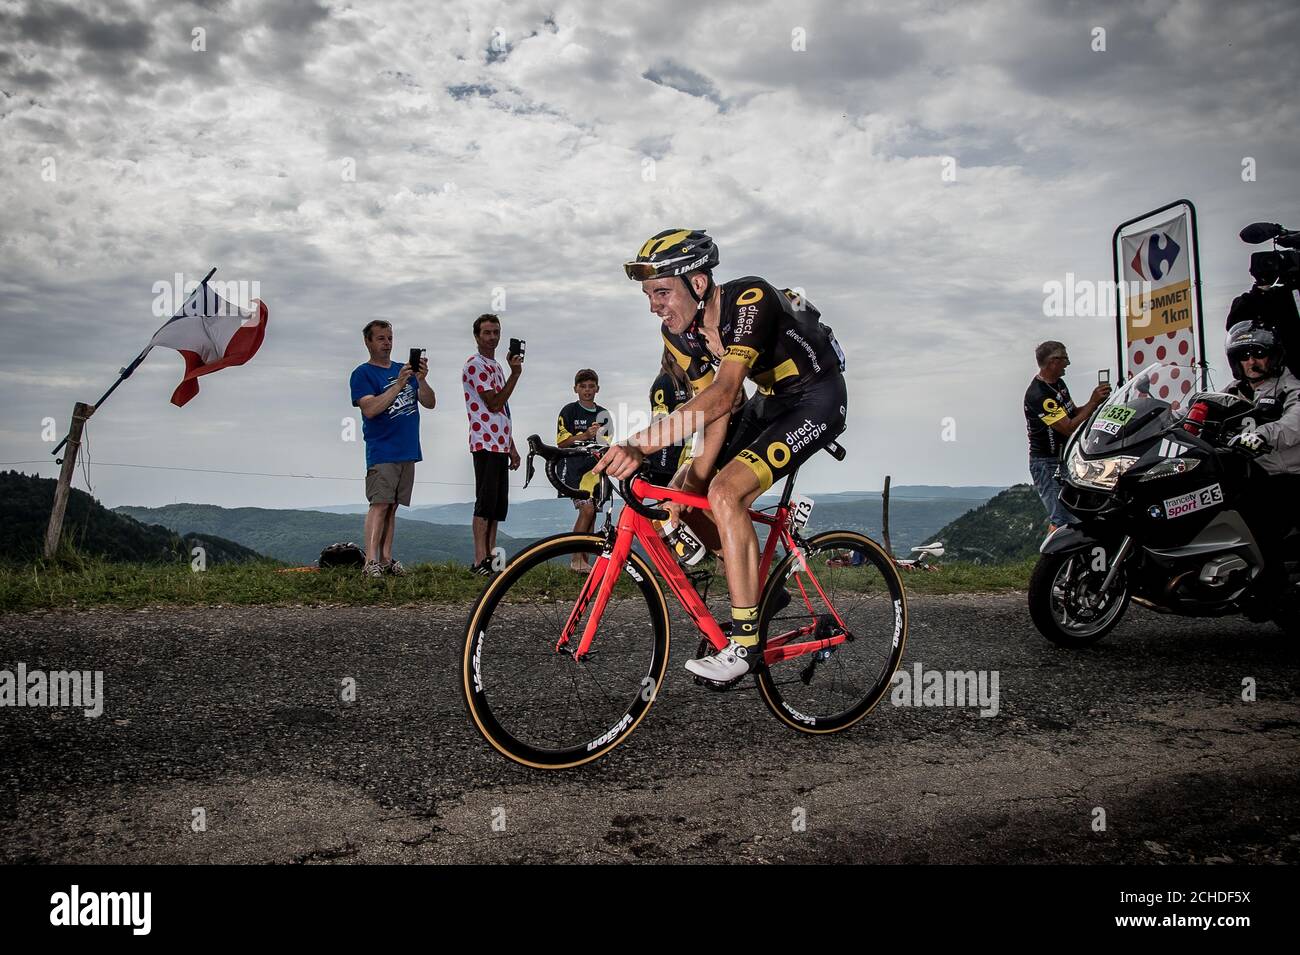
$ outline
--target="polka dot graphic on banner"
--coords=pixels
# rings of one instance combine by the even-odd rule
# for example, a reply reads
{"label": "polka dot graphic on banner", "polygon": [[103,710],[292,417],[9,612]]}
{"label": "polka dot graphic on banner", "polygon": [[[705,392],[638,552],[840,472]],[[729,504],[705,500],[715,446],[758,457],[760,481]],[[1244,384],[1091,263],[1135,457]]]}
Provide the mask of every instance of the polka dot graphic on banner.
{"label": "polka dot graphic on banner", "polygon": [[1152,365],[1163,363],[1173,363],[1182,367],[1169,370],[1167,374],[1152,375],[1153,393],[1163,400],[1169,400],[1176,411],[1180,406],[1181,399],[1194,389],[1196,378],[1195,360],[1194,329],[1188,328],[1156,336],[1130,341],[1127,350],[1127,378],[1131,378],[1138,372]]}

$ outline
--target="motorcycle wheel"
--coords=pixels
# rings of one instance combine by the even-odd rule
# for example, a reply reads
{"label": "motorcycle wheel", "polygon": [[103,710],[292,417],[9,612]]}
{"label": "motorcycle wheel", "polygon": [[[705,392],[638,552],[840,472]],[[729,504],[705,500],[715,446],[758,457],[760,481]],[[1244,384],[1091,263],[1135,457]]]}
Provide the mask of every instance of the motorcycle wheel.
{"label": "motorcycle wheel", "polygon": [[1050,641],[1059,646],[1070,648],[1086,647],[1098,641],[1117,625],[1128,605],[1130,594],[1122,573],[1108,596],[1094,607],[1086,602],[1086,598],[1096,598],[1096,590],[1104,580],[1107,572],[1093,570],[1084,553],[1045,554],[1036,565],[1029,582],[1028,599],[1030,615],[1037,629]]}

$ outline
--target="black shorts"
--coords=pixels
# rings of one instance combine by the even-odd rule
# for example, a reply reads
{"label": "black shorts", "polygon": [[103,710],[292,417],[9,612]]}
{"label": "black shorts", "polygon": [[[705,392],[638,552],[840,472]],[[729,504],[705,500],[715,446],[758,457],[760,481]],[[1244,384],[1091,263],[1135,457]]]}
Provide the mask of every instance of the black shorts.
{"label": "black shorts", "polygon": [[509,454],[481,450],[472,452],[475,476],[475,498],[474,517],[498,522],[506,519],[508,507],[509,475]]}
{"label": "black shorts", "polygon": [[837,373],[813,384],[796,396],[756,395],[748,400],[729,425],[727,443],[719,459],[719,469],[736,458],[745,463],[758,477],[761,493],[786,476],[844,431],[846,422],[847,396],[843,375]]}

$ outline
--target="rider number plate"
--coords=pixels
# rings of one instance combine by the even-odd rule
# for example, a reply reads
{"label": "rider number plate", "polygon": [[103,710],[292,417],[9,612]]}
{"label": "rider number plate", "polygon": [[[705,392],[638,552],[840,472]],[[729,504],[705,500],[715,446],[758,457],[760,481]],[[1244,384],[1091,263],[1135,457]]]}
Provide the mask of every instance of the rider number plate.
{"label": "rider number plate", "polygon": [[1123,426],[1118,422],[1106,420],[1098,420],[1092,426],[1091,431],[1100,431],[1113,436],[1119,434]]}
{"label": "rider number plate", "polygon": [[811,515],[814,502],[809,498],[800,495],[796,495],[791,498],[790,507],[791,523],[795,529],[803,528],[807,523]]}
{"label": "rider number plate", "polygon": [[1164,508],[1167,519],[1172,519],[1200,509],[1222,504],[1224,499],[1220,485],[1217,483],[1185,495],[1164,500]]}

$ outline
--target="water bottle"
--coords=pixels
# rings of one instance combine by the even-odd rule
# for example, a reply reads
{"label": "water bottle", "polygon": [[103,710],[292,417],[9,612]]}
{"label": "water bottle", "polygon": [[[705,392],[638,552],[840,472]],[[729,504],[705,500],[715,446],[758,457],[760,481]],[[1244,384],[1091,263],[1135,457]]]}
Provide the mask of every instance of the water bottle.
{"label": "water bottle", "polygon": [[686,526],[670,519],[661,526],[660,531],[665,543],[682,566],[694,566],[706,555],[707,549],[689,530]]}

